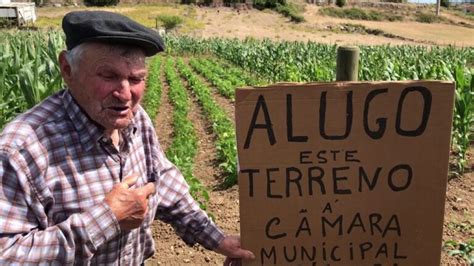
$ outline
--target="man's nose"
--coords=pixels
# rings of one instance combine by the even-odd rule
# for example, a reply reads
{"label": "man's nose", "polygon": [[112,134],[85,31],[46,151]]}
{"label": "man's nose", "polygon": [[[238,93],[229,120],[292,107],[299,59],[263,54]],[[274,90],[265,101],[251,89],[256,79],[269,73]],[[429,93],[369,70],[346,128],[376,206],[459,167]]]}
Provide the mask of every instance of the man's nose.
{"label": "man's nose", "polygon": [[122,101],[129,101],[132,99],[130,82],[126,79],[123,79],[118,86],[118,87],[113,93],[113,95]]}

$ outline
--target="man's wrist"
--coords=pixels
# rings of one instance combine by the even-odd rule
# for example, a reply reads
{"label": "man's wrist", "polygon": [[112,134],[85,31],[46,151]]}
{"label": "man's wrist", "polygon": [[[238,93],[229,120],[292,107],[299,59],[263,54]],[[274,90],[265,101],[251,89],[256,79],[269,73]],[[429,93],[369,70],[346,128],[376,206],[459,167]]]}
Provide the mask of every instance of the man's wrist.
{"label": "man's wrist", "polygon": [[211,221],[209,221],[209,223],[204,229],[197,237],[196,239],[198,243],[199,243],[204,247],[209,250],[216,250],[219,246],[225,237],[225,236],[222,230],[216,225]]}
{"label": "man's wrist", "polygon": [[106,242],[115,237],[120,231],[120,227],[118,222],[115,216],[109,206],[104,202],[103,202],[96,205],[92,208],[83,213],[84,219],[85,228],[87,232],[90,237],[94,249],[96,249]]}

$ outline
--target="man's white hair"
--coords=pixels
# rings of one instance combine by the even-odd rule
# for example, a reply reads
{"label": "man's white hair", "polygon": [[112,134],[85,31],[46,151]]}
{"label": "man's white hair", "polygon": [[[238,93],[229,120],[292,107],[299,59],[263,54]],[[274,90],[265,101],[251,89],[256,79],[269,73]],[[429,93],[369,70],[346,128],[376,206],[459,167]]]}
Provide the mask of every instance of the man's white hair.
{"label": "man's white hair", "polygon": [[82,55],[86,49],[86,47],[88,43],[83,43],[66,52],[66,59],[69,64],[71,67],[71,71],[74,72],[76,71],[79,65],[79,62]]}
{"label": "man's white hair", "polygon": [[[121,55],[127,57],[131,59],[135,62],[142,61],[144,62],[145,56],[144,52],[141,48],[127,45],[119,44],[107,44],[111,51],[117,51]],[[70,66],[73,73],[78,70],[80,60],[82,56],[88,48],[88,47],[93,45],[94,43],[89,42],[85,42],[80,44],[67,52],[66,55],[66,59]]]}

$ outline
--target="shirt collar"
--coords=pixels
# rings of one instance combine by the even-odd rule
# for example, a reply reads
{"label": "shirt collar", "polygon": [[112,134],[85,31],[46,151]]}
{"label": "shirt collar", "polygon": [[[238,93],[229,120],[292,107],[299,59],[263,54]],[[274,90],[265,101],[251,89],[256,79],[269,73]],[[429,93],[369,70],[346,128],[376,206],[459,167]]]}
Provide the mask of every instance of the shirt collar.
{"label": "shirt collar", "polygon": [[[80,141],[85,151],[88,151],[94,147],[104,136],[104,128],[92,120],[78,104],[71,94],[69,89],[66,89],[64,93],[62,98],[63,104],[67,114],[71,120],[77,132],[80,137]],[[122,130],[123,136],[125,138],[129,141],[133,141],[133,137],[137,131],[136,122],[136,117],[135,115],[128,127]]]}

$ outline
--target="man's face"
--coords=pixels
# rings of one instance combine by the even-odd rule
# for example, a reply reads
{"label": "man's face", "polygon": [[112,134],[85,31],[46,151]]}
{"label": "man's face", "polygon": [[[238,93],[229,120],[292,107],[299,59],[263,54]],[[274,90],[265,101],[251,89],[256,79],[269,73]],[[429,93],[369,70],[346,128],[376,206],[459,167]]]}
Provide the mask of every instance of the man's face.
{"label": "man's face", "polygon": [[145,78],[147,74],[145,62],[145,56],[141,50],[112,47],[105,44],[93,43],[89,43],[85,48],[74,68],[64,68],[62,64],[69,64],[60,59],[63,76],[73,96],[78,103],[93,120],[104,127],[108,131],[125,128],[129,125],[145,90]]}

